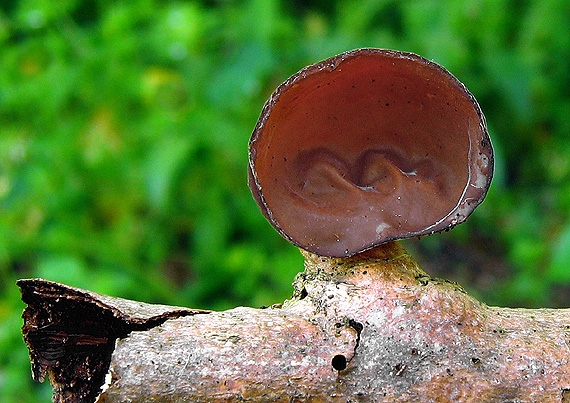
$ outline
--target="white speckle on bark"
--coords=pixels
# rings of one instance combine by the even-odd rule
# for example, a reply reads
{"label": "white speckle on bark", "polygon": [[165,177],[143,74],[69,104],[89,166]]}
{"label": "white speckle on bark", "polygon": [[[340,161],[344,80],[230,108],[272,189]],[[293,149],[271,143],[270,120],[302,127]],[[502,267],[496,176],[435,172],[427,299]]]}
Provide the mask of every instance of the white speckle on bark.
{"label": "white speckle on bark", "polygon": [[403,305],[399,305],[393,310],[392,314],[392,318],[396,318],[399,317],[404,314],[405,311],[405,307]]}

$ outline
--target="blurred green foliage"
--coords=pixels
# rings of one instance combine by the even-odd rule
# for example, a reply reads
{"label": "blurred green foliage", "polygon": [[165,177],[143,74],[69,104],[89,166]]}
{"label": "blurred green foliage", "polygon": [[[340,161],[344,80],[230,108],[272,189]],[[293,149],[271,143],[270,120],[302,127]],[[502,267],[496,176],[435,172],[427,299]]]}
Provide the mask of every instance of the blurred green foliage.
{"label": "blurred green foliage", "polygon": [[15,282],[17,278],[40,277],[108,294],[151,302],[222,310],[240,304],[256,306],[282,301],[290,295],[292,278],[303,266],[298,251],[279,237],[260,214],[246,186],[247,142],[266,98],[279,83],[305,65],[356,47],[381,47],[415,52],[444,65],[476,95],[487,117],[497,155],[495,180],[487,199],[466,224],[448,233],[406,243],[430,273],[453,277],[486,303],[528,307],[570,305],[570,4],[567,0],[519,1],[495,0],[398,1],[380,0],[218,0],[184,1],[21,0],[0,2],[0,400],[5,403],[50,401],[51,387],[31,382],[27,353],[19,331],[23,306]]}

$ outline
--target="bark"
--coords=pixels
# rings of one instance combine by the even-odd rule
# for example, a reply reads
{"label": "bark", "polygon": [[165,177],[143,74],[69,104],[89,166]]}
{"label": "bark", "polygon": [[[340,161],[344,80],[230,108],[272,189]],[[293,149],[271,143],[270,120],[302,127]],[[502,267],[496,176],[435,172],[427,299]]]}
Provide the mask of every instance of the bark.
{"label": "bark", "polygon": [[428,276],[398,243],[390,243],[351,258],[324,258],[305,252],[305,271],[296,277],[293,299],[266,309],[238,308],[223,312],[215,312],[151,305],[104,296],[43,280],[19,280],[23,299],[28,305],[24,313],[23,335],[30,351],[34,378],[43,381],[47,374],[54,388],[54,401],[61,402],[353,402],[570,402],[570,309],[516,309],[489,307],[471,297],[457,284]]}

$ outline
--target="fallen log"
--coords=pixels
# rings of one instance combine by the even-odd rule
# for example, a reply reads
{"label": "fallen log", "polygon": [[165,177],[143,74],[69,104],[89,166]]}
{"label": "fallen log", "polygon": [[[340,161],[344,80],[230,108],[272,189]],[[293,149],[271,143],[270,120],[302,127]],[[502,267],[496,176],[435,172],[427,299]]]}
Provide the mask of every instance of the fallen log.
{"label": "fallen log", "polygon": [[570,309],[515,309],[490,307],[469,296],[457,283],[429,277],[398,243],[388,243],[352,257],[342,258],[320,257],[304,250],[305,270],[295,278],[293,297],[285,303],[262,309],[241,307],[221,312],[152,305],[105,296],[40,279],[20,280],[22,298],[28,305],[24,312],[23,334],[30,352],[34,379],[42,381],[48,377],[54,387],[54,402],[438,402],[570,402]]}

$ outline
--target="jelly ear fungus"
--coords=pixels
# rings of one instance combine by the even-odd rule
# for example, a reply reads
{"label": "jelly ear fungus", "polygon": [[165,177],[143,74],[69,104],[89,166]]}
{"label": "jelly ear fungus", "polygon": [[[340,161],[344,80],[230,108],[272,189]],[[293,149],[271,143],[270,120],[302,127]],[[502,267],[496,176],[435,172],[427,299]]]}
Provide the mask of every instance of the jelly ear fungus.
{"label": "jelly ear fungus", "polygon": [[493,172],[493,152],[484,117],[476,100],[463,84],[441,66],[414,54],[380,49],[356,49],[306,67],[280,85],[265,104],[249,143],[249,186],[264,215],[279,233],[295,245],[321,256],[342,257],[353,255],[389,241],[425,235],[449,229],[464,221],[483,200],[490,185]]}

